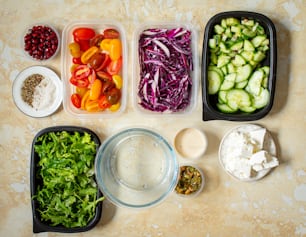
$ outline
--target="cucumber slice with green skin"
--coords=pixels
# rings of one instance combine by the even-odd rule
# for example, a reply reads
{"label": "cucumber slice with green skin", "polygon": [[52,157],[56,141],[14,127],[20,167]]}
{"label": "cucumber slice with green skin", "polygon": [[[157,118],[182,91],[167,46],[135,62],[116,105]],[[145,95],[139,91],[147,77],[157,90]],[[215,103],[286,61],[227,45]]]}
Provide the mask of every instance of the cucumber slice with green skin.
{"label": "cucumber slice with green skin", "polygon": [[217,107],[221,112],[228,113],[234,113],[238,110],[233,109],[226,104],[217,103]]}
{"label": "cucumber slice with green skin", "polygon": [[217,47],[217,43],[215,39],[214,38],[210,38],[212,39],[209,39],[209,47],[213,49]]}
{"label": "cucumber slice with green skin", "polygon": [[245,90],[241,89],[232,89],[228,91],[227,96],[227,101],[228,101],[227,105],[234,110],[237,110],[242,107],[246,107],[251,106],[251,98],[250,96]]}
{"label": "cucumber slice with green skin", "polygon": [[259,62],[263,60],[266,56],[265,53],[261,52],[263,51],[259,51],[255,53],[253,59],[255,62]]}
{"label": "cucumber slice with green skin", "polygon": [[238,19],[233,17],[228,17],[230,18],[226,18],[226,24],[227,26],[231,26],[240,24],[239,20]]}
{"label": "cucumber slice with green skin", "polygon": [[254,52],[252,51],[247,51],[243,50],[241,53],[241,56],[248,62],[252,60],[253,60],[254,54]]}
{"label": "cucumber slice with green skin", "polygon": [[251,76],[248,83],[247,87],[247,91],[252,94],[252,95],[257,96],[260,94],[261,90],[261,85],[264,75],[263,71],[261,70],[256,70]]}
{"label": "cucumber slice with green skin", "polygon": [[270,94],[269,90],[265,88],[261,88],[261,92],[258,96],[254,96],[253,99],[253,106],[258,109],[265,107],[269,102],[270,98]]}
{"label": "cucumber slice with green skin", "polygon": [[250,64],[246,64],[246,65],[239,67],[237,67],[237,72],[236,83],[247,80],[250,76],[252,72],[253,69],[251,65]]}
{"label": "cucumber slice with green skin", "polygon": [[250,41],[246,39],[245,41],[244,39],[244,50],[247,51],[255,51],[255,48],[251,41]]}
{"label": "cucumber slice with green skin", "polygon": [[232,63],[228,63],[227,65],[227,69],[228,73],[232,73],[236,72],[236,68]]}
{"label": "cucumber slice with green skin", "polygon": [[257,108],[253,106],[248,106],[244,107],[240,107],[240,110],[247,113],[251,113],[255,111]]}
{"label": "cucumber slice with green skin", "polygon": [[236,73],[231,73],[233,74],[229,74],[224,77],[224,81],[222,83],[220,87],[220,90],[228,90],[234,87],[235,83],[236,75]]}
{"label": "cucumber slice with green skin", "polygon": [[222,78],[217,72],[213,70],[209,70],[207,76],[208,74],[208,94],[212,95],[217,93],[221,85],[223,79]]}
{"label": "cucumber slice with green skin", "polygon": [[254,20],[245,18],[246,19],[242,19],[241,22],[242,25],[250,26],[251,27],[255,25],[255,21]]}
{"label": "cucumber slice with green skin", "polygon": [[234,44],[230,47],[230,50],[235,51],[236,51],[240,50],[243,46],[244,45],[243,41],[240,41]]}
{"label": "cucumber slice with green skin", "polygon": [[235,88],[240,89],[242,89],[246,87],[248,83],[248,80],[246,80],[239,82],[235,83]]}
{"label": "cucumber slice with green skin", "polygon": [[225,30],[221,25],[218,24],[214,26],[214,29],[217,34],[221,35]]}
{"label": "cucumber slice with green skin", "polygon": [[227,92],[229,91],[223,90],[225,91],[221,90],[218,92],[218,99],[219,103],[225,103],[226,105],[227,101]]}
{"label": "cucumber slice with green skin", "polygon": [[230,56],[224,55],[220,55],[217,60],[217,67],[220,68],[224,66],[230,62],[231,58]]}
{"label": "cucumber slice with green skin", "polygon": [[246,62],[244,58],[240,55],[236,55],[234,59],[233,58],[232,63],[236,66],[241,66],[245,64]]}
{"label": "cucumber slice with green skin", "polygon": [[259,36],[254,37],[251,41],[253,45],[255,48],[260,46],[262,42],[266,39],[267,39],[266,36],[261,35],[257,35]]}
{"label": "cucumber slice with green skin", "polygon": [[268,76],[265,76],[262,81],[261,86],[264,88],[268,88]]}
{"label": "cucumber slice with green skin", "polygon": [[224,76],[224,75],[222,70],[216,66],[212,65],[210,65],[209,64],[208,69],[210,72],[212,70],[217,72],[222,78],[222,81]]}

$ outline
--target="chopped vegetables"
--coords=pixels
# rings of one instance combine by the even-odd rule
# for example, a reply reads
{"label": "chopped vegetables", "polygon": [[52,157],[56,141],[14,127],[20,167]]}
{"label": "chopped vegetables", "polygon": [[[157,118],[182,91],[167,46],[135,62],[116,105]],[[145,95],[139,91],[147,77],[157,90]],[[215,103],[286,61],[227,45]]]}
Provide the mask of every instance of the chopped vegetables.
{"label": "chopped vegetables", "polygon": [[230,17],[221,20],[220,24],[214,25],[214,35],[210,37],[208,42],[209,48],[210,65],[208,67],[207,79],[208,83],[208,94],[217,98],[217,107],[221,112],[228,113],[235,113],[240,112],[251,113],[266,106],[270,100],[270,94],[268,82],[270,74],[270,67],[263,64],[268,55],[270,45],[269,38],[266,33],[264,27],[256,20],[244,18],[241,19]]}
{"label": "chopped vegetables", "polygon": [[33,198],[38,201],[39,205],[37,210],[40,214],[42,220],[47,222],[52,226],[62,225],[66,227],[85,227],[94,217],[97,204],[104,199],[104,197],[98,198],[98,189],[94,180],[94,162],[97,145],[88,133],[72,132],[63,131],[59,132],[51,132],[44,134],[37,138],[34,148],[39,157],[37,165],[37,179],[41,179],[41,184],[37,186],[37,191]]}
{"label": "chopped vegetables", "polygon": [[176,112],[185,110],[189,106],[190,102],[192,83],[191,73],[193,69],[192,53],[191,46],[191,32],[183,28],[165,29],[161,28],[161,29],[154,28],[143,31],[139,38],[139,46],[138,50],[139,54],[140,72],[140,79],[138,87],[138,95],[140,99],[140,105],[146,109],[157,112]]}
{"label": "chopped vegetables", "polygon": [[203,181],[202,178],[200,171],[196,168],[191,166],[181,166],[180,168],[180,172],[179,179],[178,183],[175,189],[177,193],[181,194],[188,195],[192,194],[198,191],[201,187]]}

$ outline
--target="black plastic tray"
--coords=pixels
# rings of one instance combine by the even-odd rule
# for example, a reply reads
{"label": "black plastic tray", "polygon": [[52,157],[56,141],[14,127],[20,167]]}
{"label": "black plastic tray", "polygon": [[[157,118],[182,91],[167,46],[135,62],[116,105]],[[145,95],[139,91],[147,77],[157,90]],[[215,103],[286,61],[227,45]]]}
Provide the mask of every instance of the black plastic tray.
{"label": "black plastic tray", "polygon": [[[36,210],[38,206],[38,202],[32,199],[33,195],[37,192],[37,187],[40,181],[37,177],[37,171],[36,166],[40,158],[33,148],[37,141],[37,138],[44,134],[51,132],[57,132],[62,131],[73,132],[77,131],[81,133],[86,132],[91,135],[92,139],[97,145],[97,151],[101,143],[99,137],[92,131],[86,128],[74,126],[55,126],[53,127],[49,127],[42,130],[38,132],[34,138],[32,143],[31,156],[30,178],[31,200],[32,209],[33,225],[33,233],[46,232],[54,232],[71,233],[84,232],[89,230],[93,228],[99,221],[101,217],[102,211],[102,202],[99,202],[96,208],[96,212],[94,218],[89,222],[87,226],[83,227],[69,228],[62,226],[51,226],[41,220],[39,212]],[[103,196],[103,195],[99,189],[97,196],[98,199]]]}
{"label": "black plastic tray", "polygon": [[[276,73],[277,59],[277,53],[276,32],[275,27],[273,23],[269,18],[262,14],[254,12],[242,11],[231,11],[227,12],[222,12],[217,14],[210,19],[207,24],[205,28],[203,44],[202,59],[202,70],[201,74],[202,92],[203,113],[202,116],[203,121],[214,120],[246,121],[254,121],[264,117],[269,113],[272,108],[274,98],[275,90]],[[257,110],[252,113],[246,113],[238,112],[240,113],[229,114],[223,113],[218,110],[216,106],[218,99],[216,95],[209,95],[207,91],[207,70],[209,63],[209,57],[210,55],[208,43],[209,39],[213,36],[214,32],[214,24],[220,24],[221,20],[228,17],[234,17],[239,19],[244,18],[253,19],[260,23],[264,28],[268,38],[269,38],[270,44],[267,56],[264,61],[260,64],[270,66],[270,73],[268,83],[268,89],[270,92],[270,101],[268,105],[261,109]]]}

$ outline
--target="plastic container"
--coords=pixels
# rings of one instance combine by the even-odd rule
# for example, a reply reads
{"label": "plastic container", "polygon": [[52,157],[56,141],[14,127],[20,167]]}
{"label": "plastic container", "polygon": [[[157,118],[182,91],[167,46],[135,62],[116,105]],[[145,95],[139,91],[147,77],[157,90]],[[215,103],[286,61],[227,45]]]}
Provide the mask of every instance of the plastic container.
{"label": "plastic container", "polygon": [[[203,171],[197,165],[189,163],[184,163],[180,165],[180,169],[178,181],[177,185],[175,189],[175,193],[181,197],[186,198],[193,198],[199,195],[202,191],[205,185],[205,177]],[[180,186],[181,178],[185,175],[181,175],[183,171],[184,170],[182,169],[187,167],[191,167],[195,169],[200,174],[201,178],[201,183],[196,191],[186,194],[184,193],[178,192],[177,188]]]}
{"label": "plastic container", "polygon": [[[142,24],[136,28],[134,32],[133,39],[133,83],[132,81],[133,89],[133,103],[135,110],[143,115],[148,116],[170,116],[174,115],[176,116],[185,115],[191,113],[195,109],[197,100],[198,88],[199,81],[198,76],[198,68],[199,68],[197,47],[198,37],[196,32],[191,25],[177,22],[148,22]],[[139,38],[143,31],[154,28],[161,29],[170,29],[177,28],[181,27],[190,31],[191,31],[191,47],[193,63],[193,71],[191,72],[191,76],[193,85],[192,85],[190,101],[188,107],[184,110],[176,112],[167,111],[163,112],[158,112],[152,111],[148,109],[143,108],[139,103],[140,99],[138,95],[138,87],[140,80],[140,75],[139,50]]]}
{"label": "plastic container", "polygon": [[[37,62],[47,62],[51,60],[56,57],[59,51],[60,51],[61,41],[60,35],[56,28],[51,25],[47,23],[39,23],[28,26],[26,29],[22,34],[21,39],[21,46],[24,53],[26,57]],[[55,33],[57,40],[57,47],[54,53],[49,58],[43,59],[38,59],[29,54],[29,52],[25,50],[25,36],[29,33],[30,33],[34,26],[41,26],[46,27],[50,29]],[[41,34],[40,33],[38,37],[36,37],[37,40],[40,39]],[[44,39],[43,43],[47,43],[48,42]]]}
{"label": "plastic container", "polygon": [[[64,88],[63,103],[64,110],[69,114],[75,117],[82,118],[111,118],[116,117],[123,113],[126,108],[127,100],[127,94],[128,82],[127,71],[128,53],[125,30],[121,24],[115,21],[111,20],[84,20],[80,21],[73,21],[66,25],[63,31],[62,36],[62,49],[61,54],[62,60],[61,71]],[[71,74],[70,69],[72,65],[72,57],[69,50],[68,46],[73,40],[73,31],[80,27],[88,27],[94,29],[98,33],[103,33],[104,30],[110,28],[116,29],[120,34],[120,38],[122,45],[122,64],[121,75],[123,82],[121,90],[121,105],[118,110],[113,112],[109,110],[107,110],[96,112],[90,112],[83,110],[74,107],[70,100],[71,95],[75,92],[75,87],[69,81]]]}
{"label": "plastic container", "polygon": [[98,186],[102,191],[106,198],[117,206],[126,208],[141,209],[152,207],[162,202],[173,190],[176,184],[179,170],[179,165],[174,151],[167,141],[160,135],[156,132],[145,128],[130,128],[121,131],[108,138],[101,146],[97,154],[96,159],[95,167]]}
{"label": "plastic container", "polygon": [[179,131],[176,135],[174,141],[174,145],[176,150],[183,158],[190,159],[192,160],[197,159],[203,156],[207,148],[207,138],[204,132],[199,129],[191,127],[192,128],[185,128]]}
{"label": "plastic container", "polygon": [[[90,134],[91,138],[96,144],[98,149],[101,143],[99,137],[92,131],[86,128],[73,126],[56,126],[54,127],[49,127],[42,130],[37,133],[33,140],[32,144],[31,153],[30,176],[31,206],[32,204],[33,229],[33,233],[48,232],[75,233],[87,231],[93,228],[99,221],[101,217],[102,211],[102,202],[99,202],[96,207],[95,214],[92,220],[88,224],[87,226],[83,227],[68,228],[63,226],[52,226],[41,219],[39,212],[37,211],[38,205],[38,201],[32,198],[36,193],[38,185],[41,185],[41,181],[37,175],[38,170],[37,169],[37,165],[40,159],[38,155],[34,149],[34,145],[38,143],[37,139],[42,135],[51,132],[57,132],[66,131],[69,133],[79,132],[81,134],[87,133]],[[97,199],[103,196],[102,192],[98,190]]]}
{"label": "plastic container", "polygon": [[[202,70],[201,74],[202,92],[203,113],[202,117],[203,121],[214,120],[246,121],[252,121],[260,119],[267,115],[271,109],[273,104],[275,89],[277,58],[276,32],[275,27],[272,21],[267,17],[259,13],[243,11],[231,11],[227,12],[222,12],[212,17],[208,22],[205,29],[204,36],[202,56]],[[265,30],[265,32],[269,40],[269,49],[267,52],[266,58],[260,64],[270,66],[270,72],[268,80],[268,89],[270,93],[270,101],[264,108],[255,110],[253,113],[244,113],[242,112],[230,114],[231,113],[223,113],[218,110],[216,105],[218,102],[218,95],[209,95],[207,89],[208,91],[207,80],[207,75],[208,67],[210,63],[210,55],[208,43],[210,38],[214,35],[214,27],[216,24],[220,24],[221,20],[230,17],[234,17],[238,19],[246,18],[253,19],[259,23]]]}

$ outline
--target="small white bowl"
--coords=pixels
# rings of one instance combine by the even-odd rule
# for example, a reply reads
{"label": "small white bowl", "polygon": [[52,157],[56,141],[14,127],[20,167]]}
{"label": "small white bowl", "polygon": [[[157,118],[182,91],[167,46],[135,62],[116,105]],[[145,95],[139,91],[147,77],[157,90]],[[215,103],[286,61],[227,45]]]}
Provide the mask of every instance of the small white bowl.
{"label": "small white bowl", "polygon": [[[177,185],[175,188],[175,193],[181,197],[187,197],[185,198],[191,197],[195,197],[201,193],[205,185],[205,177],[203,172],[197,165],[185,163],[183,164],[181,164],[180,167],[179,175]],[[194,168],[200,173],[201,179],[201,183],[199,189],[189,194],[178,193],[177,188],[180,182],[181,178],[182,167],[187,167],[189,166]]]}
{"label": "small white bowl", "polygon": [[208,142],[207,143],[207,138],[204,132],[196,128],[190,127],[192,128],[185,128],[179,131],[176,135],[174,141],[174,145],[176,150],[183,158],[192,159],[197,159],[203,156],[207,148]]}
{"label": "small white bowl", "polygon": [[[45,62],[49,61],[57,56],[58,52],[60,51],[61,41],[60,35],[58,31],[52,25],[45,23],[38,23],[31,25],[26,28],[21,37],[21,46],[24,53],[26,57],[37,62]],[[25,38],[27,34],[31,32],[31,30],[36,26],[41,26],[50,28],[55,34],[58,42],[57,45],[57,47],[55,51],[49,58],[43,59],[38,59],[30,55],[28,51],[25,50]],[[41,42],[44,43],[46,42]]]}

